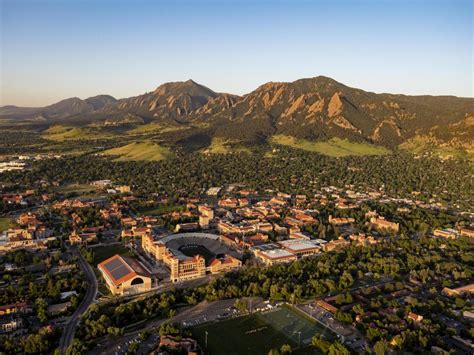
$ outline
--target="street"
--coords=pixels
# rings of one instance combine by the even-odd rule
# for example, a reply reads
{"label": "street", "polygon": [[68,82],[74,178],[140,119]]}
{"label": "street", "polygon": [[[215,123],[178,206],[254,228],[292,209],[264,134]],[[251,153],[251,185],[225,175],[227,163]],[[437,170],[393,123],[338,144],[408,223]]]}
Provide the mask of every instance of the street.
{"label": "street", "polygon": [[89,282],[90,286],[87,290],[86,294],[84,298],[79,306],[71,317],[66,324],[63,332],[60,339],[59,345],[59,349],[62,354],[64,354],[66,350],[72,343],[77,325],[83,313],[88,309],[89,305],[93,302],[96,297],[98,289],[98,283],[94,272],[92,268],[85,260],[81,254],[77,250],[73,253],[78,256],[79,260],[79,264]]}

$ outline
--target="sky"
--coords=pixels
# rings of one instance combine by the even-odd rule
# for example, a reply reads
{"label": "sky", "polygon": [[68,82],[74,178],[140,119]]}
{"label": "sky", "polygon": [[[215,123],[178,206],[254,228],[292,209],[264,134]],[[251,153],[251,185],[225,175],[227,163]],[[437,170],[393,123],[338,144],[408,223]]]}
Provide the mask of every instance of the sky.
{"label": "sky", "polygon": [[324,75],[350,86],[368,91],[412,94],[451,95],[473,97],[473,2],[469,0],[331,0],[324,1],[276,0],[235,1],[231,0],[151,1],[141,0],[0,0],[0,105],[44,106],[69,97],[85,98],[99,94],[109,94],[117,98],[134,96],[154,90],[161,83],[191,79],[218,92],[244,94],[269,81],[288,81]]}

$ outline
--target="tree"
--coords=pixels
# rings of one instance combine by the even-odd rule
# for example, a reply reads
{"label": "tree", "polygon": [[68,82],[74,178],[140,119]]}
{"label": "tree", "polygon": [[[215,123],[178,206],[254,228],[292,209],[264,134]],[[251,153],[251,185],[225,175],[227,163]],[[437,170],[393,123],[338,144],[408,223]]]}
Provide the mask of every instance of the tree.
{"label": "tree", "polygon": [[85,345],[78,339],[76,337],[73,341],[73,342],[68,348],[66,351],[66,355],[81,355],[85,353],[87,349],[86,349]]}
{"label": "tree", "polygon": [[243,299],[237,299],[234,304],[234,307],[241,312],[244,313],[248,311],[248,308],[247,301]]}
{"label": "tree", "polygon": [[33,334],[28,336],[26,339],[24,347],[26,353],[45,353],[48,351],[49,347],[49,343],[47,338],[41,334],[37,333],[39,334]]}
{"label": "tree", "polygon": [[111,326],[107,328],[107,333],[113,336],[118,337],[123,333],[122,329],[117,327],[113,327]]}
{"label": "tree", "polygon": [[327,353],[329,350],[330,345],[331,347],[331,343],[323,339],[322,335],[320,334],[316,334],[316,335],[312,337],[312,345],[318,349],[323,353]]}
{"label": "tree", "polygon": [[387,341],[385,339],[381,339],[374,344],[374,351],[376,355],[385,355],[389,348],[388,345]]}
{"label": "tree", "polygon": [[356,305],[352,307],[353,312],[359,315],[363,314],[364,312],[364,310],[362,306],[360,305],[362,304],[356,304]]}
{"label": "tree", "polygon": [[328,350],[328,354],[331,355],[349,355],[350,353],[350,352],[343,344],[338,341],[336,341],[332,344],[331,344]]}
{"label": "tree", "polygon": [[350,313],[343,312],[339,310],[335,313],[335,319],[339,320],[341,322],[349,324],[353,322],[353,321],[352,317]]}
{"label": "tree", "polygon": [[463,308],[466,302],[462,298],[458,297],[455,300],[455,304],[458,309],[459,309]]}
{"label": "tree", "polygon": [[151,333],[147,330],[145,330],[139,333],[139,339],[142,341],[144,341],[149,338],[150,334]]}
{"label": "tree", "polygon": [[127,353],[131,354],[135,354],[137,351],[139,347],[139,344],[137,342],[133,341],[134,342],[131,342],[128,348],[128,349]]}
{"label": "tree", "polygon": [[41,323],[45,323],[47,320],[48,319],[47,312],[48,303],[42,298],[38,298],[35,303],[36,311],[37,316]]}
{"label": "tree", "polygon": [[404,334],[396,334],[392,339],[391,344],[397,348],[400,349],[404,348],[403,347],[405,342],[405,338]]}
{"label": "tree", "polygon": [[289,344],[285,344],[281,346],[280,350],[280,354],[290,354],[292,351],[292,349],[290,345]]}

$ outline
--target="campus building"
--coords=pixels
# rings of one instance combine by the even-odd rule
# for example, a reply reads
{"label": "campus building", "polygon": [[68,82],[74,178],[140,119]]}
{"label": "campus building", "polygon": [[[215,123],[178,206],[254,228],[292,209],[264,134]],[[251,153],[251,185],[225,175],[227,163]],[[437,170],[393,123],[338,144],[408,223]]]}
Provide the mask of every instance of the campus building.
{"label": "campus building", "polygon": [[270,266],[282,263],[287,263],[292,262],[297,260],[297,256],[294,254],[286,250],[275,244],[267,244],[251,248],[255,256],[266,265]]}
{"label": "campus building", "polygon": [[468,284],[468,285],[461,287],[460,287],[453,289],[446,287],[441,290],[442,294],[449,297],[456,297],[461,296],[467,294],[471,295],[474,294],[474,284]]}
{"label": "campus building", "polygon": [[321,248],[318,243],[313,242],[315,241],[293,239],[289,239],[291,240],[286,240],[278,242],[285,250],[295,255],[299,258],[318,254],[321,252]]}
{"label": "campus building", "polygon": [[97,235],[96,233],[79,233],[78,234],[76,230],[74,230],[69,237],[69,243],[72,245],[81,245],[95,242],[98,240]]}
{"label": "campus building", "polygon": [[382,217],[377,218],[373,216],[370,220],[370,225],[371,223],[372,227],[380,231],[390,231],[398,232],[399,230],[399,223],[392,222],[387,220]]}
{"label": "campus building", "polygon": [[329,223],[335,226],[344,226],[349,225],[355,222],[355,219],[353,218],[335,218],[330,215],[329,218]]}
{"label": "campus building", "polygon": [[328,252],[341,249],[350,245],[350,242],[346,240],[343,238],[339,238],[335,240],[333,240],[325,244],[323,248],[325,250],[324,251]]}
{"label": "campus building", "polygon": [[213,274],[224,272],[232,271],[232,270],[240,268],[242,266],[242,262],[238,259],[233,257],[230,255],[224,254],[226,255],[224,255],[220,257],[216,257],[211,260],[209,266],[209,271]]}
{"label": "campus building", "polygon": [[[168,236],[157,241],[154,240],[152,236],[147,235],[142,238],[142,249],[156,260],[162,262],[170,268],[170,280],[173,282],[179,282],[193,279],[205,276],[207,271],[205,258],[200,255],[188,256],[181,252],[181,248],[191,245],[204,247],[215,255],[225,254],[229,249],[223,246],[219,241],[219,237],[215,235],[206,233],[182,233]],[[222,261],[218,261],[214,258],[209,267],[209,271],[213,273],[224,271],[241,266],[240,260],[234,258],[227,254]]]}
{"label": "campus building", "polygon": [[101,272],[111,293],[115,295],[127,295],[145,292],[151,290],[152,280],[149,273],[136,261],[130,258],[123,257],[117,254],[106,260],[98,264],[98,268]]}
{"label": "campus building", "polygon": [[203,229],[209,229],[210,225],[210,223],[213,219],[214,217],[214,213],[213,209],[209,207],[204,205],[201,205],[197,207],[200,214],[199,219],[199,226]]}
{"label": "campus building", "polygon": [[168,249],[163,256],[163,262],[170,267],[170,278],[172,282],[179,282],[193,279],[205,276],[206,272],[206,268],[205,261],[204,257],[197,255],[190,257],[183,255],[175,255]]}
{"label": "campus building", "polygon": [[474,238],[474,229],[470,228],[461,228],[460,230],[460,234],[461,236],[465,236],[470,238]]}
{"label": "campus building", "polygon": [[446,229],[436,229],[433,231],[433,235],[437,237],[439,237],[447,239],[456,239],[458,236],[459,235],[457,231],[453,229],[448,229],[450,228]]}

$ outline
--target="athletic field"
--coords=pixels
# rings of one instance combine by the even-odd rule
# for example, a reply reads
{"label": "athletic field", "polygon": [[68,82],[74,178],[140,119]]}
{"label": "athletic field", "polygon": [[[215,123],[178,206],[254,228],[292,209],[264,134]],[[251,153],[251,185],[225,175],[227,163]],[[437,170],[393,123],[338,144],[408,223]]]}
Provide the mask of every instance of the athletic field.
{"label": "athletic field", "polygon": [[271,348],[279,348],[284,344],[290,344],[294,350],[298,346],[299,338],[299,332],[301,332],[301,344],[304,348],[311,344],[311,337],[317,333],[323,334],[327,339],[332,339],[334,335],[318,324],[307,318],[303,315],[289,307],[282,307],[276,310],[266,313],[256,313],[251,315],[214,323],[204,325],[193,328],[191,330],[201,346],[205,349],[205,332],[208,331],[208,340],[207,353],[212,355],[221,354],[267,354]]}

